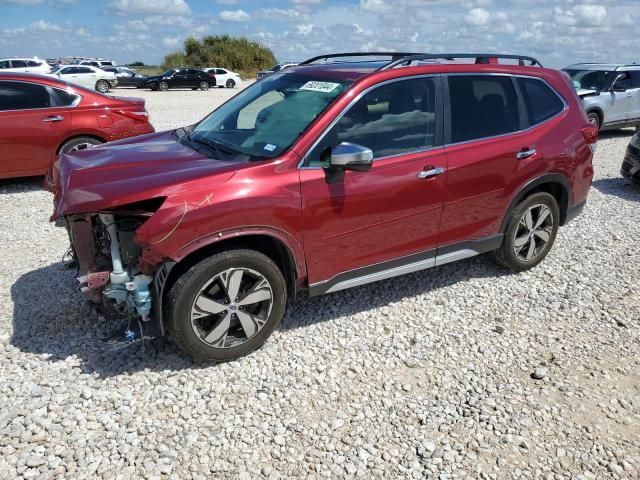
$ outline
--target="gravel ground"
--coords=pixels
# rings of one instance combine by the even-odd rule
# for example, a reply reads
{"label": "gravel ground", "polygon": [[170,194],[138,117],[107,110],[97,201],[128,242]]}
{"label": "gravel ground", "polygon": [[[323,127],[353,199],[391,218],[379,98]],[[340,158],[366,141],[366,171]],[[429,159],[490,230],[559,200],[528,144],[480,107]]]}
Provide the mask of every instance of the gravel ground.
{"label": "gravel ground", "polygon": [[[637,301],[640,225],[638,221],[640,190],[620,179],[618,171],[631,131],[604,134],[595,157],[596,176],[584,214],[560,232],[550,256],[535,270],[517,275],[506,273],[485,256],[318,298],[302,298],[288,309],[284,323],[263,349],[244,359],[217,366],[195,364],[169,343],[123,345],[113,340],[118,326],[98,320],[74,288],[73,273],[62,268],[60,260],[67,247],[66,233],[48,223],[52,197],[40,189],[39,180],[0,181],[0,429],[0,478],[191,478],[195,479],[316,478],[502,478],[557,479],[638,478],[640,471],[640,312]],[[158,129],[188,124],[198,119],[234,91],[216,89],[208,92],[132,92],[147,99],[152,120]]]}

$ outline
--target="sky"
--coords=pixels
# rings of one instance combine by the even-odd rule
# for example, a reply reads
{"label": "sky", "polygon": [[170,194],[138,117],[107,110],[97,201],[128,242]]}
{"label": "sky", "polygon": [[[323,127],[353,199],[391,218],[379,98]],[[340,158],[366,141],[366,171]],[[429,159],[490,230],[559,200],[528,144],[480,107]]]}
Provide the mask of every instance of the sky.
{"label": "sky", "polygon": [[473,52],[499,52],[534,56],[547,66],[558,68],[577,62],[597,61],[614,63],[640,61],[640,0],[306,0],[0,0],[0,58],[15,56],[35,56],[46,58],[71,55],[104,57],[122,64],[137,60],[150,64],[160,64],[167,53],[180,50],[185,37],[224,34],[248,37],[271,48],[279,61],[300,61],[317,54],[350,51]]}

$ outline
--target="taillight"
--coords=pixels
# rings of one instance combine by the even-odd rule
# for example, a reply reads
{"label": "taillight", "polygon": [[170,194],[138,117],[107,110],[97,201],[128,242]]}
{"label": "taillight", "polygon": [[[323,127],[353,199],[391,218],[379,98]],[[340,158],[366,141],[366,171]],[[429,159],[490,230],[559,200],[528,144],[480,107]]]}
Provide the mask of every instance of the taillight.
{"label": "taillight", "polygon": [[146,110],[135,111],[119,110],[115,110],[114,113],[121,115],[128,118],[143,122],[148,122],[148,118],[149,116]]}
{"label": "taillight", "polygon": [[598,127],[595,125],[590,125],[581,129],[581,132],[587,143],[593,152],[595,152],[597,146],[598,136]]}

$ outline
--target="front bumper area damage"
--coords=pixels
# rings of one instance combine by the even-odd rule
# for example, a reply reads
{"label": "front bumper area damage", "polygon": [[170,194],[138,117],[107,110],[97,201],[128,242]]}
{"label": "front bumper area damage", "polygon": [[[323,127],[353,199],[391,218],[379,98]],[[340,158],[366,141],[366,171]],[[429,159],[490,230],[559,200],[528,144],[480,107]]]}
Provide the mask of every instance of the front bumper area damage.
{"label": "front bumper area damage", "polygon": [[[132,341],[137,337],[155,337],[165,335],[162,323],[162,297],[167,278],[174,262],[163,263],[154,271],[150,271],[148,264],[143,273],[141,263],[141,248],[135,241],[136,231],[152,214],[105,212],[66,216],[58,219],[56,225],[67,227],[78,271],[77,281],[80,285],[80,290],[88,301],[98,306],[105,318],[127,318],[129,323],[125,337],[127,341]],[[154,284],[154,277],[161,276],[160,281]]]}

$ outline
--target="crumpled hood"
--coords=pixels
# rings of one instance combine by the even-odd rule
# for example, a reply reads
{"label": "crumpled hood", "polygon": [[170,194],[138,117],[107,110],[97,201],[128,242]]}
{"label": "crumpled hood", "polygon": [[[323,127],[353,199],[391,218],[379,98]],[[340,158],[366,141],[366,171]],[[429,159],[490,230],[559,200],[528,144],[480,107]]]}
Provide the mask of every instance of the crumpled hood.
{"label": "crumpled hood", "polygon": [[162,132],[110,143],[71,154],[62,154],[54,166],[53,178],[55,195],[55,209],[52,219],[65,215],[92,212],[149,199],[168,196],[190,189],[190,182],[209,176],[208,186],[220,185],[232,177],[239,164],[211,159],[177,142],[172,136],[172,132]]}
{"label": "crumpled hood", "polygon": [[600,94],[597,90],[587,89],[577,89],[577,92],[578,96],[582,98],[588,96],[595,96]]}

